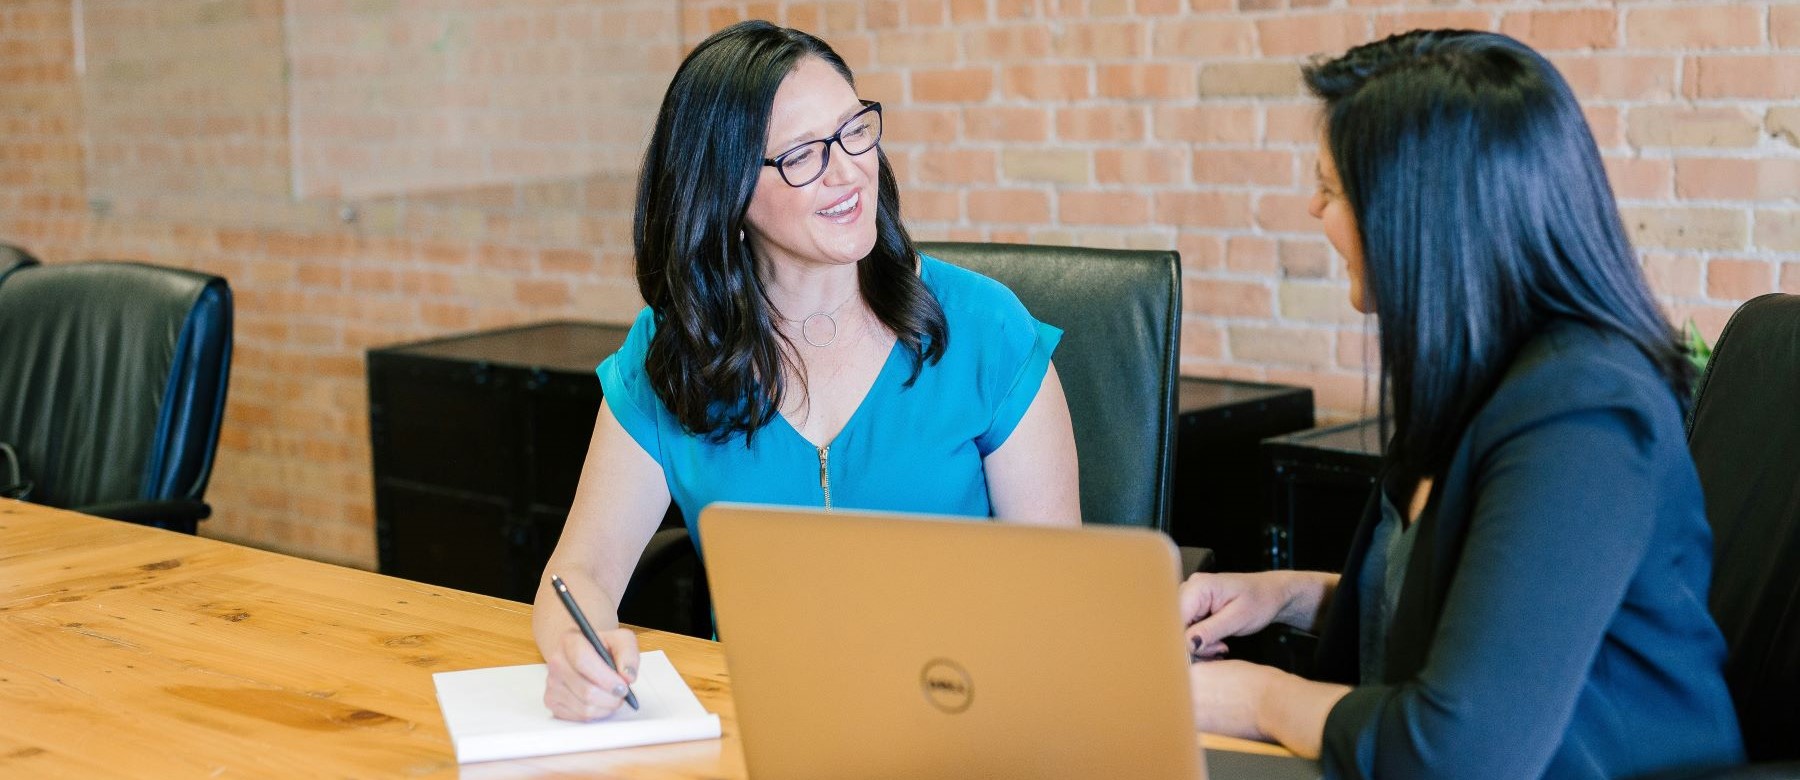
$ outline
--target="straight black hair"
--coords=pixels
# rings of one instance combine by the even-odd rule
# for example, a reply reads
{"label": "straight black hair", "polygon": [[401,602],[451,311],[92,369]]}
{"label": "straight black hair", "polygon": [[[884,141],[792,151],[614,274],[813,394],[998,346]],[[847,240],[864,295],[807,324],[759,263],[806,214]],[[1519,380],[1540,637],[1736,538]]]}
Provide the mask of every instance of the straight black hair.
{"label": "straight black hair", "polygon": [[[777,415],[786,391],[782,361],[793,354],[793,343],[778,331],[757,262],[743,238],[744,217],[761,173],[772,103],[782,82],[805,56],[825,60],[854,87],[854,76],[842,58],[817,36],[761,21],[745,21],[713,33],[686,57],[667,88],[640,173],[634,224],[634,247],[640,291],[653,313],[656,328],[648,348],[645,369],[656,394],[688,432],[721,442],[741,432],[748,438]],[[859,289],[875,317],[893,332],[911,360],[910,385],[928,362],[936,362],[948,345],[947,325],[940,305],[915,272],[916,250],[901,221],[897,183],[884,153],[878,149],[877,241],[872,253],[858,264]]]}
{"label": "straight black hair", "polygon": [[1323,103],[1326,141],[1361,234],[1367,288],[1378,316],[1383,395],[1392,399],[1394,431],[1389,457],[1403,485],[1445,467],[1471,418],[1488,399],[1521,346],[1553,319],[1575,320],[1630,340],[1657,366],[1684,407],[1690,395],[1693,370],[1681,340],[1655,304],[1624,230],[1595,142],[1570,87],[1549,62],[1521,42],[1495,33],[1436,29],[1395,35],[1304,68],[1304,81]]}

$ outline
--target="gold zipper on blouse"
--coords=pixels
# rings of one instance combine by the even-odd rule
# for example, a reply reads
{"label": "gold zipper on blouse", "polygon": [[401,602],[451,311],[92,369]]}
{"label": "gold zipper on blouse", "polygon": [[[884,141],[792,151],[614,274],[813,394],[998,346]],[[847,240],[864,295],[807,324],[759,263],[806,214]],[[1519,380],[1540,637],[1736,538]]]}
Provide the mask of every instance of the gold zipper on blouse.
{"label": "gold zipper on blouse", "polygon": [[828,513],[832,507],[830,482],[828,469],[829,459],[829,445],[818,448],[819,462],[819,478],[823,494],[824,508]]}

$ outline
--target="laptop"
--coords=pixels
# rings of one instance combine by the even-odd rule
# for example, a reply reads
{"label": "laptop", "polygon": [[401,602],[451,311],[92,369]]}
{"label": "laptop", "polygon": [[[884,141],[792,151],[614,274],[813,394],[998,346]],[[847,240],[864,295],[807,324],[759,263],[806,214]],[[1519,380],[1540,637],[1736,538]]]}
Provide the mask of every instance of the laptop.
{"label": "laptop", "polygon": [[894,514],[715,504],[701,511],[699,528],[749,776],[787,778],[1205,778],[1186,676],[1190,660],[1177,616],[1178,554],[1166,536],[1142,529],[1098,527],[1056,529]]}

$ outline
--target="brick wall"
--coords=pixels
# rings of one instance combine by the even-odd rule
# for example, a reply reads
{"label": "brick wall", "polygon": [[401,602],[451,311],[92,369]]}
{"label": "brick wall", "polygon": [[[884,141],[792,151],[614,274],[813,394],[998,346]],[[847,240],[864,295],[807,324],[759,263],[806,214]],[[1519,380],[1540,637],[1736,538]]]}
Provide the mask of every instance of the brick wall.
{"label": "brick wall", "polygon": [[[542,4],[460,4],[437,19],[398,4],[294,0],[86,0],[79,20],[69,0],[10,0],[0,7],[0,241],[23,244],[51,261],[123,256],[225,273],[239,295],[238,355],[206,534],[363,566],[373,566],[373,519],[362,351],[376,344],[557,316],[623,321],[640,305],[629,275],[630,172],[617,147],[643,135],[652,104],[685,46],[742,17],[768,18],[821,33],[858,69],[863,94],[889,106],[888,149],[902,179],[909,223],[918,237],[1179,248],[1186,268],[1183,372],[1313,385],[1327,417],[1352,417],[1363,404],[1367,324],[1346,305],[1344,273],[1304,211],[1312,168],[1313,116],[1296,78],[1302,59],[1413,26],[1471,26],[1513,33],[1550,54],[1583,98],[1647,270],[1674,317],[1694,317],[1711,338],[1742,299],[1774,289],[1800,293],[1800,4],[1781,2],[1462,0],[808,0],[614,0]],[[422,61],[457,46],[464,70],[431,70]],[[483,144],[445,130],[457,120],[485,133]],[[462,143],[464,157],[428,158]],[[505,146],[517,154],[474,161]]]}

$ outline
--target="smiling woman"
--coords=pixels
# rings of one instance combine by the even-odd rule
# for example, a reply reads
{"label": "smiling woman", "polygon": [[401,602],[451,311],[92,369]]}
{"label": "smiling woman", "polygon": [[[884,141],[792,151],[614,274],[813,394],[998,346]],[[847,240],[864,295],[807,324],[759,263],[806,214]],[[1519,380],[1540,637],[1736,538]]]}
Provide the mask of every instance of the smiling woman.
{"label": "smiling woman", "polygon": [[[992,280],[917,253],[900,219],[900,194],[882,148],[882,107],[858,94],[849,68],[824,40],[755,20],[723,29],[696,47],[676,72],[663,101],[640,176],[634,237],[638,281],[646,303],[621,350],[597,368],[605,397],[568,523],[546,570],[561,576],[601,629],[616,625],[616,605],[642,550],[672,500],[692,525],[704,505],[719,501],[898,511],[1068,525],[1080,521],[1074,443],[1066,404],[1051,358],[1062,332],[1035,319],[1009,290]],[[550,670],[545,701],[560,718],[591,719],[614,712],[634,675],[635,641],[627,630],[600,632],[620,671],[604,665],[548,591],[541,586],[533,628]]]}

